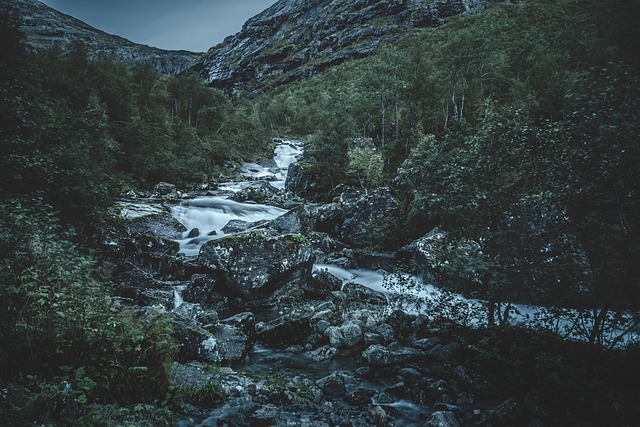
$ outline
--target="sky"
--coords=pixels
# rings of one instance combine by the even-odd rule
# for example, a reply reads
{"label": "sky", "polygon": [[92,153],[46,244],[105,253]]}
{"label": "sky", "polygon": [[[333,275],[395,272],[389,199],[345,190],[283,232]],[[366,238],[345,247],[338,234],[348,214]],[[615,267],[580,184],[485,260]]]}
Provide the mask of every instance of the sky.
{"label": "sky", "polygon": [[126,38],[134,42],[170,50],[186,50],[203,52],[223,41],[226,36],[238,33],[245,21],[274,4],[277,0],[40,0],[52,8],[79,19],[100,30]]}

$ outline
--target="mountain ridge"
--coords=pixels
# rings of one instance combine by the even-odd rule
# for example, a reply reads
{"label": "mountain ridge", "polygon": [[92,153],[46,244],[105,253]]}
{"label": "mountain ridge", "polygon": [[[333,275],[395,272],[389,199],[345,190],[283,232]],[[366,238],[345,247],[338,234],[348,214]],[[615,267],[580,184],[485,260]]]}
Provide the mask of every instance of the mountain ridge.
{"label": "mountain ridge", "polygon": [[111,56],[122,60],[131,65],[139,63],[149,63],[162,74],[175,75],[189,68],[203,53],[180,50],[167,50],[136,43],[117,35],[110,34],[94,27],[76,18],[58,11],[37,0],[13,0],[12,3],[16,6],[22,21],[22,31],[26,34],[27,44],[30,49],[37,50],[52,48],[57,46],[64,50],[68,49],[74,41],[79,41],[86,45],[90,59],[102,56]]}
{"label": "mountain ridge", "polygon": [[500,1],[497,0],[335,0],[281,0],[247,21],[240,32],[227,38],[221,43],[211,48],[189,71],[197,73],[207,84],[237,95],[244,93],[254,94],[262,92],[272,86],[306,78],[331,66],[352,59],[368,56],[384,43],[396,41],[411,28],[437,26],[446,23],[447,18],[478,13]]}

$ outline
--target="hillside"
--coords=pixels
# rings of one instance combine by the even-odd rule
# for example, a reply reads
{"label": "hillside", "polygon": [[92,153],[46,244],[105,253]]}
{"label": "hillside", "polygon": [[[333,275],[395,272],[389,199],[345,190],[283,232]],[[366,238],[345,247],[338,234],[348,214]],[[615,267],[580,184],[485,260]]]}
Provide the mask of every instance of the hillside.
{"label": "hillside", "polygon": [[326,1],[280,0],[268,9],[247,21],[240,32],[226,38],[224,42],[210,49],[193,68],[207,84],[234,94],[262,92],[271,87],[309,77],[329,67],[351,59],[365,57],[376,51],[380,46],[398,39],[411,28],[432,27],[445,23],[449,17],[475,14],[498,2],[494,0],[442,0],[436,1],[414,0],[386,0]]}
{"label": "hillside", "polygon": [[40,50],[58,46],[64,50],[68,49],[74,41],[79,41],[86,45],[90,58],[96,58],[104,55],[120,59],[129,64],[148,63],[163,74],[174,75],[184,70],[200,57],[201,53],[185,51],[169,51],[135,43],[121,37],[106,33],[70,16],[57,11],[37,0],[14,0],[22,18],[22,28],[27,38],[28,46],[35,50]]}

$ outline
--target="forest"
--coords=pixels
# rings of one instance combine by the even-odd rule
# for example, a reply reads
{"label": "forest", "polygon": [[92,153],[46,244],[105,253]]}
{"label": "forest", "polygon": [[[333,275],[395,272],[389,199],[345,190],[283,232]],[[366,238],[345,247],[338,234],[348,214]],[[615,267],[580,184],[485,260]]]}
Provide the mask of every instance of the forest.
{"label": "forest", "polygon": [[[368,251],[394,251],[437,227],[447,232],[449,243],[439,256],[445,261],[431,279],[440,286],[489,301],[488,342],[496,349],[519,351],[551,338],[543,334],[532,338],[505,323],[501,311],[509,300],[582,310],[594,324],[584,335],[590,359],[578,368],[576,348],[552,342],[548,351],[531,350],[554,382],[570,378],[572,390],[598,382],[580,370],[602,368],[603,376],[622,377],[615,364],[623,362],[630,378],[638,379],[638,342],[619,348],[623,338],[609,333],[622,325],[627,333],[640,327],[640,9],[635,1],[544,0],[502,4],[476,16],[455,18],[442,27],[417,29],[371,56],[332,67],[306,80],[287,84],[250,98],[236,98],[206,86],[195,76],[164,77],[147,66],[128,67],[110,57],[90,61],[81,43],[66,51],[29,52],[16,13],[8,9],[0,14],[0,300],[0,385],[31,390],[17,404],[0,399],[0,418],[15,417],[17,425],[74,419],[87,425],[111,425],[96,404],[151,404],[159,426],[195,397],[170,386],[166,371],[176,351],[169,322],[160,315],[151,326],[118,311],[112,302],[115,284],[99,248],[116,198],[129,190],[148,189],[163,181],[188,189],[217,182],[230,164],[268,157],[275,137],[290,136],[306,140],[304,163],[316,184],[309,198],[317,203],[331,201],[334,188],[347,185],[365,192],[387,186],[404,208],[398,223],[371,232],[378,238]],[[622,425],[634,413],[633,384],[626,383],[591,396],[620,416],[612,425]],[[525,381],[532,372],[518,365],[513,381]],[[617,323],[617,312],[631,315],[632,323]]]}

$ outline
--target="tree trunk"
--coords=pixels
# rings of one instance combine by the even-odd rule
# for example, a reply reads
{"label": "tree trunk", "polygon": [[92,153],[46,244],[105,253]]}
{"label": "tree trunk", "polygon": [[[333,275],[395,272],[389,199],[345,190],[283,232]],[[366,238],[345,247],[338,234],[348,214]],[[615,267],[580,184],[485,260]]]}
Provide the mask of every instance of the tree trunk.
{"label": "tree trunk", "polygon": [[490,298],[488,302],[488,326],[491,327],[495,326],[495,309],[496,303],[494,298]]}
{"label": "tree trunk", "polygon": [[399,122],[398,101],[398,96],[397,91],[394,95],[394,101],[395,129],[395,141],[398,141],[399,137]]}
{"label": "tree trunk", "polygon": [[386,133],[385,124],[385,102],[384,95],[385,94],[381,93],[381,146],[384,147],[385,145],[385,131]]}

